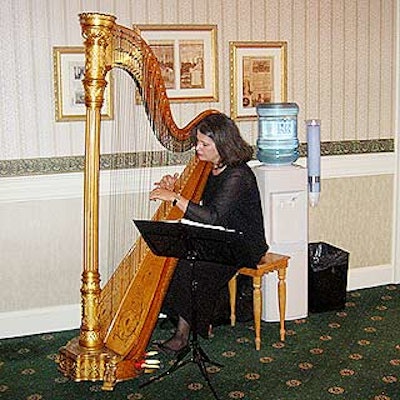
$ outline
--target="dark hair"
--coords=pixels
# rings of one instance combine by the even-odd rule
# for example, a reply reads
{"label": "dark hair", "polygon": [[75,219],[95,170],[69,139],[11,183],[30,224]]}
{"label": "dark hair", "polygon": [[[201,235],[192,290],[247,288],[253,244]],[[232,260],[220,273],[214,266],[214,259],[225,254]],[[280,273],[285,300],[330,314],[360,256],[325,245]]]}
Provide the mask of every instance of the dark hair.
{"label": "dark hair", "polygon": [[201,121],[193,131],[192,135],[196,141],[196,133],[199,132],[207,136],[212,139],[221,158],[221,164],[231,166],[235,166],[243,162],[247,162],[251,160],[253,156],[253,147],[243,139],[237,126],[234,121],[224,114],[220,113],[215,114],[210,114]]}

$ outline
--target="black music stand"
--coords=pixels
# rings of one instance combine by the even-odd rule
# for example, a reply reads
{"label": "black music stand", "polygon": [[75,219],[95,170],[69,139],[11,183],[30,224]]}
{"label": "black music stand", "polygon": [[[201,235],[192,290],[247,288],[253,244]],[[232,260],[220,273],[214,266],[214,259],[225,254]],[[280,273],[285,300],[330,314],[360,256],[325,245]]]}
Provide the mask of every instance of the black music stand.
{"label": "black music stand", "polygon": [[[197,316],[197,299],[196,295],[197,285],[195,269],[195,261],[208,261],[224,265],[239,265],[235,255],[246,253],[246,249],[243,243],[243,233],[232,230],[226,230],[199,224],[193,225],[188,221],[159,221],[133,220],[154,255],[188,260],[191,268],[192,321],[190,345],[177,354],[176,362],[165,372],[141,385],[142,387],[159,380],[163,377],[172,373],[190,362],[196,363],[207,382],[214,396],[218,400],[218,396],[211,383],[206,368],[206,363],[222,367],[222,365],[211,361],[198,342],[197,328],[196,324]],[[192,353],[191,358],[185,360],[191,349]]]}

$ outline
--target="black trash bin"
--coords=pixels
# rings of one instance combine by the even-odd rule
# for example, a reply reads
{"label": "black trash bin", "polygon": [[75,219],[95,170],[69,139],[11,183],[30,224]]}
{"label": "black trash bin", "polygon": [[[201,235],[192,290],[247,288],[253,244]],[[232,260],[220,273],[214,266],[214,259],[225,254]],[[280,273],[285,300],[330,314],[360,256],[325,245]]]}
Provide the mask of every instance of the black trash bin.
{"label": "black trash bin", "polygon": [[347,277],[349,258],[349,253],[346,251],[324,242],[308,243],[308,303],[309,311],[314,313],[321,312],[339,310],[344,310],[346,299]]}

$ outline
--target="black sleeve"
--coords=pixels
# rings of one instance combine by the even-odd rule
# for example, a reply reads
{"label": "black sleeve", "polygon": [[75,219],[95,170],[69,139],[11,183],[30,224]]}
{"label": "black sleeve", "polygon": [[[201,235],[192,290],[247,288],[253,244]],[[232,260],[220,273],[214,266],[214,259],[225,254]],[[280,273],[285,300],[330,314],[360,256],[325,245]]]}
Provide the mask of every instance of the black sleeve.
{"label": "black sleeve", "polygon": [[239,199],[239,195],[243,184],[243,172],[239,169],[230,170],[226,178],[226,179],[221,180],[220,185],[214,196],[210,204],[201,205],[190,202],[185,214],[185,218],[199,222],[214,225],[223,225],[226,216],[233,207],[235,202]]}

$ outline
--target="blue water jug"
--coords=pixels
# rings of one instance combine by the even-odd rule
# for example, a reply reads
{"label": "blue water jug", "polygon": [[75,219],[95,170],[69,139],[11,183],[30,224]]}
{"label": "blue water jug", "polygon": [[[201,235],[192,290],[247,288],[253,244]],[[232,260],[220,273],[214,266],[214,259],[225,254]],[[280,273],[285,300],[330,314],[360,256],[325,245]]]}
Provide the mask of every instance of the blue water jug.
{"label": "blue water jug", "polygon": [[257,156],[258,160],[265,164],[276,165],[283,165],[290,164],[297,160],[299,156],[298,148],[299,144],[297,136],[297,117],[299,109],[297,103],[261,103],[256,106],[258,117],[258,125],[259,131],[257,143]]}

